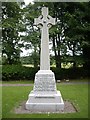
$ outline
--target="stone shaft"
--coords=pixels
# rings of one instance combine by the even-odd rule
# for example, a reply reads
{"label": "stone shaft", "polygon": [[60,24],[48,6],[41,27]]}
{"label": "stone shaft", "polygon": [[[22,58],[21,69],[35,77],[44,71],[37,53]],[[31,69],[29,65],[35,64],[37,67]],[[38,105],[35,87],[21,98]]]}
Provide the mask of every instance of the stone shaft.
{"label": "stone shaft", "polygon": [[48,8],[44,7],[42,9],[42,15],[37,18],[35,18],[34,24],[40,27],[41,29],[41,48],[40,63],[40,70],[50,70],[50,65],[49,50],[49,34],[48,30],[50,25],[54,25],[55,23],[55,18],[52,18],[52,17],[48,15]]}

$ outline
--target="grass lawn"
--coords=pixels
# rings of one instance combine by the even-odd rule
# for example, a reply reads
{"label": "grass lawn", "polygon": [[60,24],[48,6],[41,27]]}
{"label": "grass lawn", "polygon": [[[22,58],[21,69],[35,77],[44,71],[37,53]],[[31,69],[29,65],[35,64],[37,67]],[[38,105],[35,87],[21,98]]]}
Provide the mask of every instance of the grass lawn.
{"label": "grass lawn", "polygon": [[2,87],[0,87],[0,119],[2,116]]}
{"label": "grass lawn", "polygon": [[[0,81],[0,84],[33,84],[35,82],[32,80],[15,80],[17,81],[13,80],[15,81],[11,80],[13,81]],[[79,79],[75,80],[69,80],[69,82],[76,82],[74,83],[79,82],[88,82],[90,80],[88,79],[83,79],[77,80]],[[61,80],[61,82],[65,82],[65,80]]]}
{"label": "grass lawn", "polygon": [[78,112],[74,113],[68,113],[52,114],[47,115],[49,114],[15,114],[13,110],[14,110],[14,107],[19,105],[19,103],[28,99],[28,97],[27,99],[29,93],[32,89],[34,87],[30,86],[25,86],[9,87],[11,86],[7,87],[3,86],[2,89],[2,117],[5,118],[88,118],[88,84],[64,84],[60,83],[62,84],[57,84],[57,89],[61,91],[62,95],[64,100],[68,100],[72,102],[75,106],[77,108]]}
{"label": "grass lawn", "polygon": [[35,82],[32,80],[17,80],[19,81],[15,80],[17,81],[2,81],[2,84],[33,84]]}

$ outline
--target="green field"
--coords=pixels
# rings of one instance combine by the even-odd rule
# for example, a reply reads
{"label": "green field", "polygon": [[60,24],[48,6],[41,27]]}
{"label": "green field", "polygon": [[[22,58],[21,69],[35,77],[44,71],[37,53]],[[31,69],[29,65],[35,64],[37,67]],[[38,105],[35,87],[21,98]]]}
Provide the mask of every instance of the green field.
{"label": "green field", "polygon": [[67,113],[51,114],[47,115],[49,114],[15,114],[14,112],[14,108],[18,106],[21,102],[27,100],[28,95],[31,90],[32,90],[33,86],[25,86],[9,87],[11,86],[7,87],[3,86],[2,89],[2,117],[5,118],[88,118],[88,84],[64,84],[60,83],[62,84],[57,84],[57,89],[61,91],[62,95],[64,100],[68,100],[72,102],[75,106],[77,108],[78,112],[74,113]]}
{"label": "green field", "polygon": [[35,82],[32,80],[20,80],[22,81],[19,80],[17,81],[2,81],[2,84],[33,84]]}
{"label": "green field", "polygon": [[0,119],[2,116],[2,87],[0,87]]}

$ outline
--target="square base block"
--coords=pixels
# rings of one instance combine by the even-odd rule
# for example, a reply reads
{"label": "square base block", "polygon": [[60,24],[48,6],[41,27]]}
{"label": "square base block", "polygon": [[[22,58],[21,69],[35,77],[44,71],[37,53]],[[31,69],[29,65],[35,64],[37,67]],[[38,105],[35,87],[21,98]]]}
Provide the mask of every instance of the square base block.
{"label": "square base block", "polygon": [[36,93],[32,91],[29,95],[28,101],[26,103],[26,109],[31,111],[32,112],[38,113],[39,112],[58,112],[62,110],[63,112],[64,108],[64,104],[60,91],[55,92],[57,93],[51,94],[52,93],[49,94],[48,92],[42,93],[43,92],[39,93],[41,92],[34,94]]}

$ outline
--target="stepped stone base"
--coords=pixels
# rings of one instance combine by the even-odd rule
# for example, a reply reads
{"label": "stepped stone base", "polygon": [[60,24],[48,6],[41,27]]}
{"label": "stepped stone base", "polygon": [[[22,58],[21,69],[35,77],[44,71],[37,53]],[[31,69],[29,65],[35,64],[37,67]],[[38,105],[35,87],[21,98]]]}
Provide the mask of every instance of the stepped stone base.
{"label": "stepped stone base", "polygon": [[32,93],[29,94],[29,98],[27,102],[26,103],[26,109],[31,110],[29,111],[38,112],[36,111],[41,112],[56,112],[62,110],[64,110],[64,104],[63,100],[59,91],[56,92],[58,93],[51,95],[47,94],[49,93],[45,94],[47,93],[43,94],[37,94],[39,95]]}
{"label": "stepped stone base", "polygon": [[64,110],[64,104],[60,91],[57,91],[56,88],[55,78],[54,73],[50,70],[41,70],[37,72],[35,76],[35,81],[33,91],[32,90],[28,97],[28,101],[26,103],[26,109],[27,109],[34,112],[34,111],[37,112],[37,111],[40,112],[56,112],[62,110]]}

